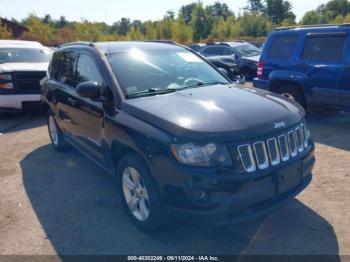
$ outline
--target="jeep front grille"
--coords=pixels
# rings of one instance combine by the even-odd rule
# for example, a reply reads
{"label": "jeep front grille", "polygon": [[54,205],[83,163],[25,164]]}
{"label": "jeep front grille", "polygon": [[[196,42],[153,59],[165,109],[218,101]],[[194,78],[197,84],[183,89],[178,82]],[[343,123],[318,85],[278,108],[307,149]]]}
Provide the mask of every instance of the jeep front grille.
{"label": "jeep front grille", "polygon": [[243,167],[245,171],[250,173],[256,171],[256,169],[264,170],[270,166],[276,166],[283,162],[295,157],[299,154],[304,151],[309,144],[308,137],[308,131],[303,122],[296,127],[282,134],[277,137],[271,137],[264,141],[257,141],[250,144],[238,145],[238,153]]}

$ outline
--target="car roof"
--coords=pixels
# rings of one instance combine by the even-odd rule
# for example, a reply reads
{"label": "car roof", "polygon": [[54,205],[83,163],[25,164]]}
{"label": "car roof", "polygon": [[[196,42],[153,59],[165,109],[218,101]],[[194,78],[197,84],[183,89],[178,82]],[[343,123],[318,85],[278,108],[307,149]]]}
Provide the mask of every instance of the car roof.
{"label": "car roof", "polygon": [[194,44],[190,44],[186,46],[201,46],[202,47],[206,45],[207,44],[201,43],[192,43]]}
{"label": "car roof", "polygon": [[172,49],[179,50],[183,50],[183,47],[179,46],[172,42],[161,42],[153,41],[155,42],[149,41],[113,41],[109,42],[93,42],[89,43],[87,42],[73,43],[69,43],[60,47],[70,47],[89,46],[93,47],[99,50],[104,53],[109,53],[126,52],[132,48],[136,48],[141,49],[146,51],[157,50],[167,50]]}
{"label": "car roof", "polygon": [[219,42],[214,42],[210,43],[207,45],[208,47],[213,46],[225,46],[236,47],[248,44],[248,42],[239,40],[235,41],[231,41]]}
{"label": "car roof", "polygon": [[280,33],[291,31],[306,31],[321,32],[326,31],[343,30],[345,31],[350,30],[350,24],[325,24],[323,25],[309,25],[301,26],[283,27],[277,28],[276,27],[275,32],[282,32]]}
{"label": "car roof", "polygon": [[13,40],[0,40],[0,47],[4,47],[11,48],[9,47],[24,48],[39,48],[44,47],[41,43],[33,41],[14,40]]}
{"label": "car roof", "polygon": [[244,45],[248,44],[247,42],[243,41],[233,41],[229,42],[223,42],[221,43],[226,44],[232,47],[235,47]]}

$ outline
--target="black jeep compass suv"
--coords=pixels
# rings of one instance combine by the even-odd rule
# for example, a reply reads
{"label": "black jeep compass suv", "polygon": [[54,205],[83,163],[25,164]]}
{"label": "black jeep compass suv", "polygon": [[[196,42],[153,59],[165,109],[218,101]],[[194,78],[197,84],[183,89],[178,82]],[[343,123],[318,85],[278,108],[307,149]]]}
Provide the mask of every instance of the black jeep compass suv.
{"label": "black jeep compass suv", "polygon": [[279,95],[265,91],[232,84],[228,78],[198,55],[179,45],[168,43],[144,42],[107,42],[103,43],[74,43],[63,45],[54,53],[48,72],[48,77],[43,83],[42,91],[48,114],[48,128],[53,147],[59,151],[70,144],[117,178],[116,189],[119,193],[124,207],[131,220],[142,230],[151,231],[163,226],[170,216],[197,222],[215,224],[229,223],[253,217],[273,209],[288,199],[295,196],[309,184],[314,163],[314,146],[304,119],[304,111],[296,104]]}

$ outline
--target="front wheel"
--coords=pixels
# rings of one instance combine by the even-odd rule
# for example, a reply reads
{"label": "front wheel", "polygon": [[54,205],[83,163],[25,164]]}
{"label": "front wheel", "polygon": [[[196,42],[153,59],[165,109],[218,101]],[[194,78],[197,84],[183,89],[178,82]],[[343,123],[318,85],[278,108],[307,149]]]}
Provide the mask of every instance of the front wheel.
{"label": "front wheel", "polygon": [[163,209],[157,187],[149,172],[148,168],[141,157],[133,153],[123,157],[118,166],[117,172],[118,192],[119,192],[123,207],[131,220],[137,227],[146,232],[153,232],[158,230],[165,225],[165,213]]}

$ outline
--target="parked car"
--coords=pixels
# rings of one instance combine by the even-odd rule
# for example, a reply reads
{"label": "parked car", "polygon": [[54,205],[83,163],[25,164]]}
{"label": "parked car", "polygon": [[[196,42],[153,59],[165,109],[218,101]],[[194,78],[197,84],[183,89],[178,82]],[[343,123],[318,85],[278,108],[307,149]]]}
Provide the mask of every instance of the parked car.
{"label": "parked car", "polygon": [[247,80],[252,80],[256,75],[257,71],[257,67],[261,54],[261,50],[255,46],[247,42],[243,41],[235,41],[231,42],[226,42],[210,43],[201,49],[198,53],[206,57],[215,56],[230,56],[234,58],[240,69],[240,72],[244,75]]}
{"label": "parked car", "polygon": [[33,107],[37,107],[41,104],[40,87],[39,81],[45,77],[52,52],[49,48],[43,46],[37,42],[12,40],[0,40],[0,112],[9,112],[16,111]]}
{"label": "parked car", "polygon": [[48,70],[48,77],[43,83],[43,98],[47,106],[48,128],[53,147],[60,151],[70,144],[115,177],[117,182],[116,189],[120,195],[123,207],[133,223],[144,231],[153,231],[165,225],[168,217],[189,220],[195,223],[220,224],[233,222],[254,217],[272,210],[303,190],[311,181],[314,162],[314,145],[304,119],[304,109],[286,98],[263,90],[248,88],[234,84],[215,67],[207,63],[205,59],[181,46],[166,43],[144,42],[101,42],[97,43],[74,43],[63,45],[54,54]]}
{"label": "parked car", "polygon": [[188,47],[192,50],[196,52],[198,52],[206,45],[203,43],[193,43],[195,44],[191,44],[186,47]]}
{"label": "parked car", "polygon": [[234,59],[230,56],[209,56],[211,57],[207,57],[207,60],[217,67],[218,69],[222,69],[226,70],[224,72],[232,81],[236,83],[243,84],[245,83],[245,77],[240,72],[240,70]]}
{"label": "parked car", "polygon": [[271,33],[267,41],[259,64],[258,77],[254,81],[254,86],[281,94],[295,100],[305,108],[312,106],[321,106],[346,110],[350,110],[350,87],[349,83],[350,77],[350,37],[349,39],[350,27],[348,24],[327,26],[323,25],[288,28],[281,28]]}

